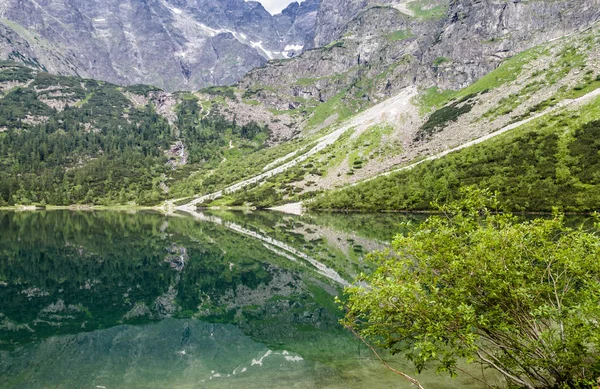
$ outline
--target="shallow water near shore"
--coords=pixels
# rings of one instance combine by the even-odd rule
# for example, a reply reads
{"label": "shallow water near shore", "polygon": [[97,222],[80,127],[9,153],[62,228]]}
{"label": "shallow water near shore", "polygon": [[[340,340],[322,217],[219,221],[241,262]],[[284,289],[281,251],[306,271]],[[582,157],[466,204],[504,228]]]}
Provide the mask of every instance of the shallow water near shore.
{"label": "shallow water near shore", "polygon": [[[0,380],[2,388],[266,388],[408,388],[412,386],[383,367],[370,351],[337,323],[342,314],[333,299],[359,273],[371,269],[364,257],[369,251],[383,249],[405,221],[420,223],[425,215],[312,214],[298,216],[269,212],[211,212],[166,216],[153,212],[65,211],[0,212]],[[467,376],[451,378],[430,371],[418,376],[405,360],[386,356],[393,366],[417,377],[426,388],[478,388],[482,385]]]}

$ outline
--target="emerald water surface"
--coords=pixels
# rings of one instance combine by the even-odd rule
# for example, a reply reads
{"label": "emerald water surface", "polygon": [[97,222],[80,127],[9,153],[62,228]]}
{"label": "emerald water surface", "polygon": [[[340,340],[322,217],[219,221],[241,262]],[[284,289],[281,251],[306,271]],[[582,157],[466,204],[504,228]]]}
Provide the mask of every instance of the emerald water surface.
{"label": "emerald water surface", "polygon": [[[382,249],[398,229],[399,223],[411,217],[399,215],[320,215],[292,216],[268,212],[243,213],[219,212],[169,216],[151,213],[46,211],[38,212],[0,212],[0,387],[7,388],[364,388],[411,387],[381,365],[365,347],[337,323],[341,314],[333,299],[358,272],[370,270],[363,258],[368,251]],[[428,388],[479,387],[467,377],[452,379],[430,373],[417,377]],[[393,366],[414,374],[409,364],[392,358]]]}

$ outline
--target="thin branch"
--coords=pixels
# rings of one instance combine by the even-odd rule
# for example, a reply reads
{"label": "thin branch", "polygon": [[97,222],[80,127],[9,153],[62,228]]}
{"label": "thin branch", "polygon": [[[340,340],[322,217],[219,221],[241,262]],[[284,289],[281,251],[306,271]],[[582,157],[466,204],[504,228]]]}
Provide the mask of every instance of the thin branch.
{"label": "thin branch", "polygon": [[[494,389],[494,387],[487,383],[484,379],[480,379],[475,376],[471,374],[465,370],[458,367],[454,367],[459,371],[462,372],[462,373],[467,375],[473,379],[483,384],[487,387],[491,389]],[[483,371],[482,374],[483,376]]]}
{"label": "thin branch", "polygon": [[501,373],[506,377],[510,379],[514,382],[518,384],[522,385],[530,389],[535,389],[531,384],[525,381],[520,379],[514,375],[510,374],[509,372],[483,356],[479,351],[476,351],[476,353],[481,360],[495,369]]}
{"label": "thin branch", "polygon": [[347,325],[345,327],[350,331],[369,348],[385,367],[396,374],[401,376],[408,381],[414,385],[415,385],[420,389],[425,389],[419,382],[419,381],[400,371],[392,367],[386,362],[383,359],[377,352],[372,345],[371,345],[352,328]]}

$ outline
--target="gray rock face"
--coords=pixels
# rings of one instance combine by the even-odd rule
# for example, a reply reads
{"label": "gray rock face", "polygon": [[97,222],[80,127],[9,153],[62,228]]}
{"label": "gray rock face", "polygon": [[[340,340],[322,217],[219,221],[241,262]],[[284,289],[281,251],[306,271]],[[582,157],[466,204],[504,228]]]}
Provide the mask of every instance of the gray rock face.
{"label": "gray rock face", "polygon": [[313,102],[323,102],[343,91],[345,100],[359,100],[358,105],[368,105],[373,101],[383,98],[415,82],[421,69],[420,60],[424,56],[427,49],[433,46],[439,31],[443,26],[444,20],[439,18],[425,20],[413,17],[391,6],[370,6],[366,5],[334,38],[334,42],[322,47],[306,51],[298,57],[285,61],[272,61],[268,66],[252,70],[240,83],[240,87],[252,90],[260,90],[256,97],[274,108],[284,109],[299,102],[308,106]]}
{"label": "gray rock face", "polygon": [[239,84],[251,90],[260,90],[256,98],[277,109],[314,107],[311,101],[325,101],[343,91],[344,104],[353,108],[367,106],[388,96],[409,85],[427,88],[434,86],[444,89],[457,90],[469,85],[494,69],[505,59],[551,39],[562,37],[589,26],[600,19],[600,0],[572,0],[532,1],[500,0],[481,1],[475,0],[433,0],[427,2],[428,6],[419,8],[424,2],[401,0],[373,3],[366,0],[323,0],[318,14],[314,40],[317,45],[330,41],[335,42],[321,48],[307,51],[300,56],[288,61],[273,61],[266,67],[253,70]]}
{"label": "gray rock face", "polygon": [[209,85],[234,83],[250,69],[262,65],[269,59],[289,57],[301,52],[312,39],[319,0],[310,0],[301,4],[294,3],[280,15],[272,16],[257,2],[247,2],[241,0],[105,0],[7,0],[0,8],[0,34],[14,36],[18,39],[0,40],[0,51],[6,59],[12,51],[39,63],[49,71],[64,74],[75,74],[122,84],[153,84],[169,90],[192,90]]}
{"label": "gray rock face", "polygon": [[438,58],[446,60],[436,73],[430,66],[427,75],[420,79],[425,83],[433,81],[442,89],[457,89],[467,86],[492,70],[504,59],[539,44],[568,35],[578,30],[586,28],[600,19],[600,0],[521,1],[517,0],[494,0],[482,2],[475,0],[454,0],[451,4],[444,25],[439,33],[439,41],[426,52],[422,59],[423,64],[430,64]]}
{"label": "gray rock face", "polygon": [[367,4],[369,4],[369,0],[323,0],[317,16],[317,24],[314,41],[316,47],[325,45],[338,37],[347,23],[357,15],[360,10],[364,9]]}
{"label": "gray rock face", "polygon": [[69,60],[61,55],[59,47],[49,44],[39,45],[35,46],[30,44],[28,40],[18,33],[12,28],[0,22],[0,59],[5,59],[24,63],[32,67],[44,70],[51,69],[61,73],[70,74],[76,74],[76,68]]}
{"label": "gray rock face", "polygon": [[192,90],[211,85],[236,83],[241,79],[240,87],[262,91],[256,97],[271,107],[288,110],[325,101],[345,89],[349,90],[366,104],[384,97],[407,85],[456,89],[466,86],[495,68],[505,58],[550,39],[563,36],[586,26],[600,18],[600,0],[521,0],[427,0],[311,0],[291,4],[279,15],[272,16],[258,3],[239,0],[6,0],[0,6],[0,57],[20,60],[54,73],[73,74],[124,84],[146,83],[156,85],[168,90]]}
{"label": "gray rock face", "polygon": [[290,50],[288,50],[288,56],[298,54],[303,50],[298,48],[303,45],[303,49],[314,47],[314,37],[317,20],[317,16],[321,0],[306,0],[300,4],[296,2],[292,3],[278,15],[274,17],[280,31],[287,31],[284,41]]}
{"label": "gray rock face", "polygon": [[[412,3],[416,3],[416,0],[322,0],[317,17],[314,42],[315,47],[323,46],[338,38],[352,20],[360,13],[368,7],[375,6],[389,6],[404,11],[404,13],[412,14],[410,7]],[[430,8],[436,5],[441,4],[446,5],[449,0],[431,0],[426,2],[426,8]]]}

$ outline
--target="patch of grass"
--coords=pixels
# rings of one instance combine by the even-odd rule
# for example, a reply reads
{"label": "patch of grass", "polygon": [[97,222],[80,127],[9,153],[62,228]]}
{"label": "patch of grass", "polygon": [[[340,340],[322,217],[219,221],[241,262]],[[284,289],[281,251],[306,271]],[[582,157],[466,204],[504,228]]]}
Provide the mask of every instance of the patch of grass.
{"label": "patch of grass", "polygon": [[359,169],[370,159],[374,157],[376,152],[381,148],[381,142],[383,137],[392,133],[394,129],[391,125],[376,125],[367,129],[354,140],[349,146],[348,152],[349,152],[348,162],[351,169]]}
{"label": "patch of grass", "polygon": [[[544,83],[539,81],[533,81],[528,84],[518,92],[510,95],[501,99],[496,106],[487,111],[482,117],[486,119],[494,119],[500,116],[509,114],[530,98],[532,94],[538,91],[544,87]],[[540,108],[539,106],[536,110]]]}
{"label": "patch of grass", "polygon": [[417,105],[419,106],[421,115],[427,114],[433,110],[442,107],[446,104],[453,98],[457,95],[458,91],[448,90],[441,90],[436,87],[432,87],[422,92],[416,101]]}
{"label": "patch of grass", "polygon": [[558,99],[575,99],[583,96],[599,88],[600,88],[600,75],[594,78],[591,73],[584,76],[584,77],[581,83],[580,83],[571,89],[563,90],[559,91]]}
{"label": "patch of grass", "polygon": [[247,100],[243,100],[243,103],[247,105],[256,106],[261,105],[261,104],[258,100],[252,99],[245,99]]}
{"label": "patch of grass", "polygon": [[448,62],[450,62],[450,59],[447,58],[442,56],[443,57],[437,57],[433,62],[433,66],[437,68],[438,67],[442,64]]}
{"label": "patch of grass", "polygon": [[274,92],[275,90],[274,88],[264,85],[253,85],[253,86],[245,90],[242,96],[243,99],[251,99],[260,94],[263,92]]}
{"label": "patch of grass", "polygon": [[340,121],[350,116],[353,112],[349,108],[342,100],[347,94],[347,89],[345,89],[336,95],[317,107],[308,121],[308,127],[315,127],[321,124],[331,116],[337,114],[337,121]]}
{"label": "patch of grass", "polygon": [[212,96],[220,96],[225,97],[231,100],[236,100],[235,89],[234,87],[226,86],[212,86],[202,89],[200,92],[208,94]]}
{"label": "patch of grass", "polygon": [[535,60],[541,56],[548,54],[547,48],[543,46],[530,49],[516,55],[505,61],[496,69],[480,79],[470,86],[457,93],[457,97],[461,97],[481,92],[493,90],[503,85],[516,80],[520,75],[523,70],[524,66]]}
{"label": "patch of grass", "polygon": [[599,88],[600,88],[600,76],[594,77],[589,71],[584,77],[582,81],[573,88],[568,87],[564,85],[560,88],[555,95],[531,107],[523,114],[515,118],[513,122],[524,120],[534,114],[541,112],[550,107],[553,107],[561,101],[568,99],[577,99]]}
{"label": "patch of grass", "polygon": [[552,85],[561,80],[574,69],[579,69],[583,70],[585,68],[587,56],[580,47],[572,46],[566,46],[559,54],[558,58],[547,72],[546,77],[547,82]]}
{"label": "patch of grass", "polygon": [[[545,46],[541,46],[524,51],[505,61],[496,69],[480,79],[476,82],[463,90],[457,91],[448,90],[442,91],[435,87],[425,90],[416,101],[420,108],[420,113],[424,115],[430,112],[435,108],[441,107],[453,100],[458,100],[493,90],[505,84],[516,80],[521,73],[525,65],[544,55],[548,55],[548,51]],[[440,113],[439,116],[444,116],[453,117],[452,111],[458,112],[454,109],[450,109]],[[437,62],[443,61],[439,58]]]}
{"label": "patch of grass", "polygon": [[414,36],[410,30],[399,30],[388,34],[384,37],[389,41],[393,41],[391,42],[399,41],[403,41],[411,38],[414,37]]}
{"label": "patch of grass", "polygon": [[420,129],[415,140],[421,140],[446,127],[451,122],[458,120],[459,117],[466,113],[470,112],[474,105],[473,103],[459,101],[444,107],[436,111],[430,116],[428,120]]}
{"label": "patch of grass", "polygon": [[414,13],[415,17],[421,19],[426,20],[430,20],[441,19],[447,14],[448,8],[448,4],[439,4],[439,1],[433,0],[418,0],[412,2],[408,4],[408,8]]}
{"label": "patch of grass", "polygon": [[319,82],[320,78],[300,78],[296,80],[295,84],[299,86],[309,86],[315,84],[318,80]]}
{"label": "patch of grass", "polygon": [[335,48],[343,48],[344,46],[344,41],[342,40],[337,40],[332,42],[327,45],[322,47],[321,49],[326,50],[331,50]]}

